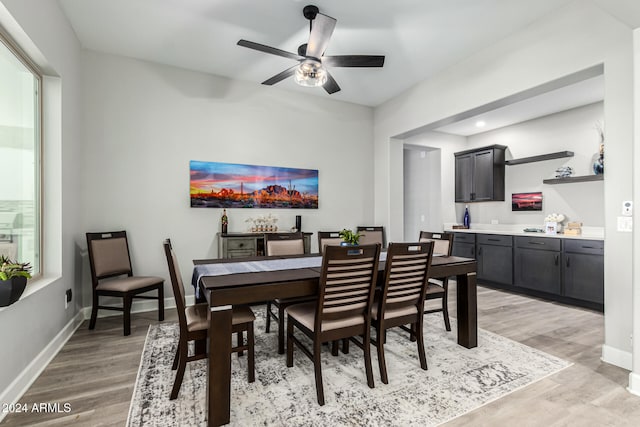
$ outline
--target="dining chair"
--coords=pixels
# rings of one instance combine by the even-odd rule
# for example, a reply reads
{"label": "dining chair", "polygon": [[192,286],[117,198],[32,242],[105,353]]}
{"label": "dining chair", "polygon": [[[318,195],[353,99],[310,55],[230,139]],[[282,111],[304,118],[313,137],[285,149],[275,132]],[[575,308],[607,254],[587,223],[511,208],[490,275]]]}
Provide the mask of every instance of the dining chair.
{"label": "dining chair", "polygon": [[[94,330],[99,309],[122,311],[124,319],[124,335],[129,336],[131,331],[130,322],[130,315],[133,298],[158,300],[158,321],[164,320],[164,278],[152,276],[137,276],[133,274],[126,231],[116,231],[114,232],[90,232],[86,234],[92,283],[92,310],[89,329]],[[98,299],[102,296],[123,298],[123,303],[122,307],[100,305]],[[150,291],[157,291],[157,296],[141,295]]]}
{"label": "dining chair", "polygon": [[320,255],[324,254],[325,247],[329,245],[334,246],[339,246],[343,240],[339,235],[339,231],[331,232],[322,232],[321,230],[318,234],[318,248]]}
{"label": "dining chair", "polygon": [[386,239],[384,230],[384,226],[358,226],[357,231],[360,235],[359,244],[368,244],[381,243],[382,248],[386,248]]}
{"label": "dining chair", "polygon": [[[265,234],[265,251],[267,256],[276,256],[299,255],[304,254],[304,243],[303,236],[301,232],[295,233],[269,233]],[[278,354],[284,354],[285,346],[284,342],[285,338],[285,315],[284,311],[290,305],[313,300],[316,297],[294,297],[292,298],[278,298],[268,301],[266,307],[266,323],[265,332],[269,334],[271,327],[271,317],[278,323]],[[277,314],[272,311],[272,306],[276,308]]]}
{"label": "dining chair", "polygon": [[[165,239],[163,244],[168,265],[178,316],[180,332],[178,345],[171,370],[177,370],[169,400],[176,400],[182,383],[187,363],[207,357],[206,351],[198,352],[199,346],[195,346],[196,352],[189,357],[189,341],[203,342],[207,339],[208,327],[207,317],[209,305],[204,303],[186,306],[185,292],[177,258],[172,246],[170,239]],[[231,352],[240,355],[246,350],[248,354],[247,366],[248,370],[248,382],[253,383],[255,379],[254,344],[254,327],[255,315],[249,307],[244,305],[232,307],[232,332],[237,334],[237,346],[232,348]],[[247,335],[246,343],[244,343],[244,331]]]}
{"label": "dining chair", "polygon": [[[442,311],[446,330],[451,331],[448,309],[448,277],[442,278],[430,278],[426,292],[424,314]],[[419,242],[434,242],[434,256],[451,256],[453,247],[453,233],[443,232],[434,232],[420,231]],[[428,300],[442,299],[442,304],[441,308],[429,308]]]}
{"label": "dining chair", "polygon": [[384,277],[384,283],[381,290],[376,292],[376,299],[372,308],[372,325],[376,331],[376,335],[372,342],[377,348],[379,367],[382,383],[388,384],[384,347],[386,336],[386,330],[395,327],[410,325],[409,332],[412,341],[416,340],[421,369],[427,370],[427,364],[424,345],[423,332],[423,313],[424,301],[427,287],[428,273],[432,258],[434,242],[421,242],[419,243],[390,243],[387,252]]}
{"label": "dining chair", "polygon": [[[317,301],[292,305],[287,308],[287,367],[293,367],[294,344],[312,360],[314,365],[317,400],[320,406],[325,404],[321,368],[321,351],[323,343],[349,339],[363,349],[367,383],[370,388],[374,388],[374,383],[371,364],[370,343],[371,308],[377,275],[380,244],[353,246],[327,246],[323,258]],[[294,334],[294,328],[298,329],[314,342],[310,351]],[[361,342],[355,339],[356,335],[363,337]]]}

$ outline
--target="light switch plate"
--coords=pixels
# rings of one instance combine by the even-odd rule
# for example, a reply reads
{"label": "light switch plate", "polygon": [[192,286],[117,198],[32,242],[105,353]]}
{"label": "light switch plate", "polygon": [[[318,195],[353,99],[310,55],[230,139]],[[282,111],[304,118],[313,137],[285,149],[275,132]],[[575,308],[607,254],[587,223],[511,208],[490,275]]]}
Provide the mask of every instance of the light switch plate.
{"label": "light switch plate", "polygon": [[622,206],[622,215],[625,216],[632,216],[633,206],[633,202],[631,201],[623,201]]}

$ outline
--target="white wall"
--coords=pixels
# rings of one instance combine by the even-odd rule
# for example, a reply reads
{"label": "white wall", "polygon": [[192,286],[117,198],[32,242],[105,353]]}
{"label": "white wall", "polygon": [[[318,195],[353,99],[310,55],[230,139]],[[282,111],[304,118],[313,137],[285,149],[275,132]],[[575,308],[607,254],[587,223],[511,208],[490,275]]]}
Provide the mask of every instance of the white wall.
{"label": "white wall", "polygon": [[605,252],[605,344],[603,348],[603,360],[622,366],[631,367],[631,279],[632,275],[631,234],[616,231],[616,221],[622,201],[631,199],[632,160],[633,116],[632,34],[629,28],[589,3],[575,2],[561,10],[463,61],[435,77],[426,81],[375,109],[375,154],[376,222],[386,225],[391,239],[402,237],[403,226],[393,222],[391,218],[401,217],[402,197],[397,186],[397,175],[402,175],[402,167],[393,155],[398,135],[560,78],[603,62],[605,71],[605,114],[607,149],[606,153],[607,171],[604,184]]}
{"label": "white wall", "polygon": [[85,164],[82,184],[84,229],[88,231],[127,229],[129,236],[134,267],[137,272],[168,277],[167,268],[161,245],[164,238],[170,237],[178,255],[185,280],[189,280],[193,259],[217,256],[216,232],[220,230],[221,209],[190,208],[189,191],[189,160],[196,160],[319,169],[319,210],[269,209],[228,209],[229,231],[246,231],[248,226],[244,221],[247,217],[270,213],[278,216],[280,229],[293,227],[296,214],[302,215],[303,231],[313,232],[312,249],[317,247],[317,231],[349,228],[373,221],[372,121],[373,113],[371,108],[323,99],[278,89],[90,51],[83,53],[83,85]]}
{"label": "white wall", "polygon": [[[16,0],[1,0],[0,5],[0,23],[5,29],[44,71],[45,75],[42,94],[44,106],[43,129],[43,170],[44,216],[43,277],[30,282],[22,299],[9,307],[0,309],[0,359],[2,363],[0,370],[0,402],[9,403],[17,399],[71,333],[77,323],[81,290],[76,268],[77,241],[81,239],[80,228],[81,205],[79,191],[82,146],[78,137],[80,109],[79,94],[80,67],[79,63],[80,45],[56,1]],[[64,293],[70,287],[76,297],[68,309],[64,308]]]}

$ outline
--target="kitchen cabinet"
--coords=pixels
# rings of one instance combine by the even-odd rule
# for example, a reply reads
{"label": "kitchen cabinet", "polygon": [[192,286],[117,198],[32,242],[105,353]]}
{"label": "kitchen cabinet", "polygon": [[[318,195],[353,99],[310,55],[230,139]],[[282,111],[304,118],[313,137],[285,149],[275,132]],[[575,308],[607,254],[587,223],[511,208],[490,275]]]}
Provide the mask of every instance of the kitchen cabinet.
{"label": "kitchen cabinet", "polygon": [[476,244],[476,235],[472,233],[454,233],[454,238],[453,242],[452,255],[467,258],[476,258],[475,246]]}
{"label": "kitchen cabinet", "polygon": [[588,301],[599,304],[604,304],[604,242],[593,240],[572,240],[564,242],[562,258],[563,295],[567,297]]}
{"label": "kitchen cabinet", "polygon": [[514,261],[514,286],[559,295],[561,294],[561,265],[560,261],[561,253],[561,241],[557,238],[515,236]]}
{"label": "kitchen cabinet", "polygon": [[513,238],[509,235],[478,234],[476,237],[477,247],[477,278],[479,282],[486,281],[507,285],[513,284],[513,265],[512,244]]}
{"label": "kitchen cabinet", "polygon": [[505,173],[505,154],[506,146],[495,145],[487,147],[455,153],[455,202],[500,201],[504,201],[505,191],[504,177]]}

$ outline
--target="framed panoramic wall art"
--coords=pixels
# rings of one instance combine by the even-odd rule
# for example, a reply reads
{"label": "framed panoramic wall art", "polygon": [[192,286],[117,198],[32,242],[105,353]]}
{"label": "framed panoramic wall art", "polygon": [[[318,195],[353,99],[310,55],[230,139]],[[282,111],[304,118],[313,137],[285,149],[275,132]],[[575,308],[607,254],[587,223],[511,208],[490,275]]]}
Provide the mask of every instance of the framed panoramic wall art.
{"label": "framed panoramic wall art", "polygon": [[318,170],[212,162],[198,161],[191,160],[190,165],[190,195],[191,207],[232,208],[285,208],[318,209]]}
{"label": "framed panoramic wall art", "polygon": [[542,192],[532,192],[528,193],[512,193],[512,211],[541,211],[543,198]]}

